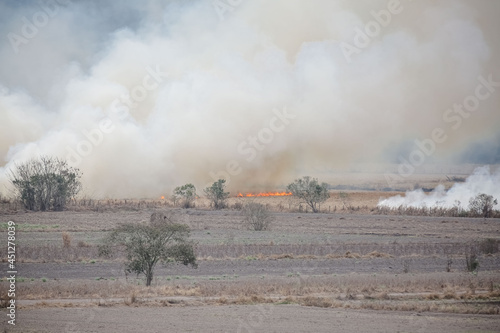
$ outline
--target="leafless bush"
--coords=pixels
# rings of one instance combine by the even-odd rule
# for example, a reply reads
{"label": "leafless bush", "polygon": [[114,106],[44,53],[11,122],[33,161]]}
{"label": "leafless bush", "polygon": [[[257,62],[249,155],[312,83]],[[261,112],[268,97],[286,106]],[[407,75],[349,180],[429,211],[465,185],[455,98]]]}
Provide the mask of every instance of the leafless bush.
{"label": "leafless bush", "polygon": [[77,244],[78,247],[89,247],[92,246],[84,241],[81,241],[81,239]]}
{"label": "leafless bush", "polygon": [[451,257],[448,257],[447,260],[446,272],[451,272],[451,264],[452,266],[453,261]]}
{"label": "leafless bush", "polygon": [[6,286],[5,290],[0,291],[0,308],[7,308],[10,304],[11,297],[8,296],[8,292],[7,290],[8,288]]}
{"label": "leafless bush", "polygon": [[68,248],[71,247],[71,235],[69,233],[65,232],[62,233],[63,246],[64,248]]}
{"label": "leafless bush", "polygon": [[129,306],[137,302],[138,301],[137,296],[137,292],[135,289],[130,295],[129,297],[124,299],[124,301],[125,305]]}
{"label": "leafless bush", "polygon": [[172,223],[172,215],[170,212],[166,211],[156,211],[151,215],[150,220],[150,224],[153,225],[157,225],[165,223]]}
{"label": "leafless bush", "polygon": [[410,259],[407,259],[403,260],[403,272],[405,273],[409,273],[410,269],[411,261]]}
{"label": "leafless bush", "polygon": [[181,203],[181,208],[187,209],[191,208],[195,208],[196,206],[195,202],[194,201],[186,200],[182,200]]}
{"label": "leafless bush", "polygon": [[497,200],[492,195],[488,195],[483,193],[478,195],[475,197],[470,199],[469,204],[469,210],[472,215],[486,218],[491,217],[494,213],[493,207],[498,204]]}
{"label": "leafless bush", "polygon": [[477,272],[477,271],[479,267],[479,263],[477,255],[477,249],[475,245],[471,243],[471,245],[467,247],[465,255],[466,267],[467,271],[470,272]]}
{"label": "leafless bush", "polygon": [[499,248],[500,240],[496,239],[489,238],[484,240],[479,243],[479,246],[481,253],[488,254],[492,254],[497,253],[499,252]]}
{"label": "leafless bush", "polygon": [[272,221],[274,217],[267,209],[265,205],[258,203],[251,202],[245,205],[243,209],[244,219],[244,223],[248,228],[252,230],[259,231],[268,230]]}
{"label": "leafless bush", "polygon": [[81,190],[81,172],[76,168],[70,167],[67,162],[56,157],[44,156],[16,165],[10,172],[9,178],[14,188],[17,199],[21,201],[25,208],[29,210],[39,211],[54,210],[63,210],[70,201]]}
{"label": "leafless bush", "polygon": [[242,202],[238,201],[239,202],[235,202],[232,206],[232,209],[237,210],[242,210],[244,206]]}

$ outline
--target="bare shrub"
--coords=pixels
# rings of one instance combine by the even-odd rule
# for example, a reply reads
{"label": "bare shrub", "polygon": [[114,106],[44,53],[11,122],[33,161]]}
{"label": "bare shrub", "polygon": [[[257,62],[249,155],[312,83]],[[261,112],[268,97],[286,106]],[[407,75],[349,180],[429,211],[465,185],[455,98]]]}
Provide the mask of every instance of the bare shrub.
{"label": "bare shrub", "polygon": [[232,206],[232,209],[237,210],[242,210],[244,206],[242,202],[238,201],[239,202],[235,202]]}
{"label": "bare shrub", "polygon": [[170,198],[174,206],[176,206],[179,199],[179,197],[175,195],[172,195]]}
{"label": "bare shrub", "polygon": [[137,293],[135,289],[130,295],[130,297],[124,299],[124,304],[128,306],[129,306],[137,302],[138,301],[137,297]]}
{"label": "bare shrub", "polygon": [[484,240],[479,243],[479,246],[481,253],[488,254],[492,254],[497,253],[499,252],[499,248],[500,240],[496,239],[489,238]]}
{"label": "bare shrub", "polygon": [[494,206],[498,204],[497,199],[493,198],[493,196],[483,193],[478,195],[475,197],[470,199],[469,204],[469,209],[472,214],[482,217],[487,218],[492,216]]}
{"label": "bare shrub", "polygon": [[172,215],[170,212],[166,211],[155,211],[150,217],[150,224],[153,225],[161,225],[165,223],[172,223]]}
{"label": "bare shrub", "polygon": [[244,224],[250,229],[255,231],[259,231],[268,230],[272,221],[274,217],[267,209],[265,205],[258,203],[251,202],[245,205],[243,209],[244,219]]}
{"label": "bare shrub", "polygon": [[452,266],[453,261],[451,257],[448,257],[447,260],[446,272],[451,272],[451,264]]}
{"label": "bare shrub", "polygon": [[54,210],[63,210],[69,202],[81,190],[81,184],[80,180],[81,176],[79,169],[70,167],[66,161],[54,157],[46,156],[41,157],[16,165],[10,172],[9,178],[15,190],[16,198],[21,201],[25,208],[29,210],[39,211]]}
{"label": "bare shrub", "polygon": [[90,247],[92,246],[84,241],[81,241],[81,239],[77,244],[78,247]]}
{"label": "bare shrub", "polygon": [[5,288],[5,291],[1,291],[0,294],[0,308],[7,308],[10,304],[11,297],[8,296],[8,292],[7,289],[9,288]]}
{"label": "bare shrub", "polygon": [[64,248],[68,248],[71,247],[71,241],[72,239],[70,234],[66,232],[63,232],[62,234],[63,246]]}
{"label": "bare shrub", "polygon": [[411,260],[410,259],[406,259],[404,260],[403,261],[403,273],[409,273],[411,264]]}
{"label": "bare shrub", "polygon": [[477,255],[477,250],[476,246],[472,245],[471,245],[466,249],[465,258],[466,264],[466,268],[468,272],[477,272],[477,271],[479,267],[479,263]]}

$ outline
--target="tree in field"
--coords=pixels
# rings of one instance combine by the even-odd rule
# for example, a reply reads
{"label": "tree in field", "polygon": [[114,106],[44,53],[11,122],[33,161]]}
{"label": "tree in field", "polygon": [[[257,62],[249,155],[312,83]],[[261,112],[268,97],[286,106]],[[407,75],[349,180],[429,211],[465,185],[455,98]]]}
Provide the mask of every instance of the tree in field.
{"label": "tree in field", "polygon": [[126,271],[145,275],[146,279],[146,286],[150,286],[153,279],[153,275],[154,269],[158,262],[167,263],[179,262],[185,265],[190,265],[195,269],[197,266],[193,243],[188,241],[190,230],[187,225],[172,223],[170,219],[163,220],[154,220],[147,224],[125,224],[118,227],[106,238],[104,245],[100,246],[99,251],[99,256],[110,256],[113,248],[118,248],[124,250],[127,256]]}
{"label": "tree in field", "polygon": [[297,179],[292,183],[287,186],[287,191],[292,193],[293,196],[298,198],[311,207],[312,211],[315,213],[319,211],[319,205],[330,197],[327,188],[329,184],[323,183],[319,184],[317,179],[312,178],[308,176],[306,176],[301,179]]}
{"label": "tree in field", "polygon": [[76,168],[70,167],[67,162],[54,157],[46,156],[42,156],[17,165],[10,172],[9,178],[15,190],[15,196],[19,199],[26,209],[35,211],[58,210],[63,210],[67,204],[81,189],[81,172]]}
{"label": "tree in field", "polygon": [[194,185],[192,184],[185,184],[185,185],[178,187],[177,186],[174,190],[174,196],[179,197],[183,199],[182,203],[181,203],[183,208],[189,208],[194,207],[194,200],[196,196],[196,189]]}
{"label": "tree in field", "polygon": [[204,189],[204,193],[211,202],[214,209],[218,210],[226,207],[226,201],[229,196],[229,192],[225,192],[225,186],[226,179],[220,179],[215,182],[210,186]]}
{"label": "tree in field", "polygon": [[257,231],[261,231],[268,230],[273,219],[273,215],[268,211],[265,205],[258,203],[251,202],[245,205],[242,210],[244,217],[244,224],[251,230]]}
{"label": "tree in field", "polygon": [[491,216],[493,212],[493,207],[499,202],[493,196],[482,193],[477,195],[476,197],[470,199],[469,204],[469,210],[475,215],[487,218]]}

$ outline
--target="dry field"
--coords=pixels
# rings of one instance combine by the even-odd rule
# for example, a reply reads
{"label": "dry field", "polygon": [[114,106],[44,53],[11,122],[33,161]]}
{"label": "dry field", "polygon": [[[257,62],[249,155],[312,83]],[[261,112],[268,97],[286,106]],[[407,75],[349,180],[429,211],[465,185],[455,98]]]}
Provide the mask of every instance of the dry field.
{"label": "dry field", "polygon": [[[257,331],[296,332],[308,331],[327,332],[335,325],[342,331],[407,331],[418,332],[497,331],[500,326],[500,257],[499,253],[500,219],[389,215],[381,215],[376,206],[379,199],[396,193],[348,191],[348,202],[341,200],[336,191],[322,207],[322,213],[314,214],[298,208],[290,198],[231,198],[229,210],[211,211],[204,199],[197,199],[195,209],[178,209],[166,200],[88,200],[76,202],[68,211],[36,213],[22,211],[12,203],[2,203],[0,219],[2,245],[6,239],[6,221],[13,220],[17,227],[17,303],[19,307],[17,331],[50,332],[78,331],[84,326],[90,332],[136,331],[147,326],[149,331],[165,331],[166,320],[153,318],[168,318],[169,331],[252,332]],[[145,223],[156,210],[169,210],[178,222],[188,224],[192,230],[192,239],[197,242],[198,270],[177,265],[156,268],[152,288],[144,287],[144,278],[124,274],[122,253],[106,260],[98,256],[97,246],[111,229],[123,222]],[[242,222],[241,205],[250,200],[265,203],[275,215],[270,231],[259,232],[247,230]],[[466,272],[465,255],[472,251],[478,253],[479,272]],[[2,246],[0,270],[7,273],[6,246]],[[9,284],[2,276],[0,291],[3,296]],[[0,325],[6,326],[6,319]]]}

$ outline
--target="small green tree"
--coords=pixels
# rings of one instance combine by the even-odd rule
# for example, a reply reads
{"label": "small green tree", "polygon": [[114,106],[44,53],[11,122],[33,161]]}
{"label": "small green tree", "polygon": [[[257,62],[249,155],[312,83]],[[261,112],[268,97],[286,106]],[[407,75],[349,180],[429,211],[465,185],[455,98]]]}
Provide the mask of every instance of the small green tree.
{"label": "small green tree", "polygon": [[480,216],[486,218],[490,217],[492,215],[494,206],[498,204],[497,199],[494,199],[492,195],[488,195],[483,193],[478,195],[475,197],[470,199],[469,204],[469,209],[473,215]]}
{"label": "small green tree", "polygon": [[125,224],[118,227],[105,239],[105,244],[100,246],[99,251],[99,256],[109,256],[114,248],[120,248],[124,250],[127,256],[126,270],[138,274],[144,274],[146,277],[146,286],[150,286],[153,279],[154,268],[159,261],[165,264],[175,262],[179,262],[185,265],[190,265],[195,269],[197,266],[193,243],[188,241],[190,230],[187,225],[172,223],[170,219],[163,220],[154,220],[147,224]]}
{"label": "small green tree", "polygon": [[315,213],[319,211],[319,206],[322,202],[326,201],[329,197],[328,189],[328,184],[323,182],[324,183],[319,184],[318,180],[310,177],[306,176],[301,179],[297,179],[292,183],[287,186],[287,191],[292,193],[293,196],[298,198],[311,207],[312,211]]}
{"label": "small green tree", "polygon": [[178,187],[177,186],[174,190],[174,196],[180,197],[183,199],[182,203],[182,207],[185,208],[189,208],[194,207],[194,200],[196,196],[196,189],[194,185],[192,184],[185,184],[185,185]]}
{"label": "small green tree", "polygon": [[81,189],[81,172],[76,168],[70,167],[67,162],[54,157],[46,156],[42,156],[37,159],[33,159],[21,164],[17,164],[10,172],[10,180],[15,190],[15,195],[19,199],[26,209],[35,211],[58,210],[63,210],[67,204]]}
{"label": "small green tree", "polygon": [[220,179],[215,182],[210,186],[204,189],[204,193],[211,202],[212,207],[217,210],[221,209],[226,207],[226,201],[229,196],[229,192],[225,192],[225,186],[226,179]]}

